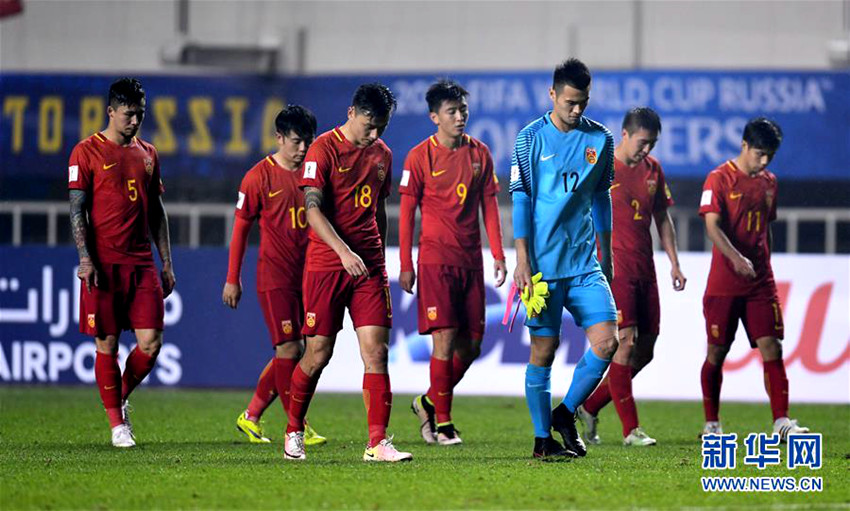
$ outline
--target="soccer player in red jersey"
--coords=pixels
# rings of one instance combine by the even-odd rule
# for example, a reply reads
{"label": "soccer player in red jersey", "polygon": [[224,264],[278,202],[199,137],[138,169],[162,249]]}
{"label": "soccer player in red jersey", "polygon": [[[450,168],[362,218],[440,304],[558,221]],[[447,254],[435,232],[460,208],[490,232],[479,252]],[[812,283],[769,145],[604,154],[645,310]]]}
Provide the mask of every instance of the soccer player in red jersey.
{"label": "soccer player in red jersey", "polygon": [[385,245],[387,229],[385,201],[390,192],[392,155],[388,147],[379,139],[389,123],[396,101],[390,90],[381,84],[373,83],[360,86],[354,94],[345,124],[320,135],[308,150],[300,185],[305,192],[306,219],[310,226],[303,290],[305,317],[302,333],[306,336],[306,352],[292,374],[289,420],[284,455],[286,459],[304,459],[304,418],[322,371],[330,360],[337,334],[341,330],[344,312],[348,308],[356,333],[364,366],[363,393],[369,431],[369,442],[363,456],[363,460],[395,462],[412,459],[412,454],[397,451],[386,433],[391,410],[392,396],[387,366],[389,333],[392,323],[391,300],[385,264]]}
{"label": "soccer player in red jersey", "polygon": [[[260,240],[257,274],[258,299],[272,340],[274,355],[260,375],[255,393],[246,410],[237,417],[237,428],[253,443],[269,442],[260,425],[260,417],[276,396],[280,396],[284,410],[288,410],[291,375],[303,351],[301,330],[303,314],[301,285],[307,244],[307,224],[302,193],[298,187],[305,155],[316,134],[317,124],[313,113],[301,106],[290,105],[277,114],[275,121],[278,150],[260,161],[246,173],[239,190],[230,249],[228,272],[222,295],[223,303],[236,310],[242,294],[241,268],[251,227],[259,218]],[[306,425],[305,444],[317,445],[327,441]]]}
{"label": "soccer player in red jersey", "polygon": [[430,362],[430,390],[414,399],[412,409],[421,421],[420,433],[428,444],[453,445],[463,443],[451,420],[453,389],[479,354],[485,325],[485,294],[478,210],[483,211],[494,262],[496,284],[501,287],[506,277],[505,257],[503,252],[497,195],[499,188],[489,149],[486,145],[464,133],[468,118],[467,91],[455,82],[443,80],[431,85],[426,96],[431,118],[438,131],[413,148],[407,156],[400,184],[401,208],[399,231],[401,264],[400,285],[404,291],[412,294],[416,276],[411,259],[416,207],[422,207],[422,230],[419,242],[419,266],[418,301],[419,333],[433,335],[433,352]]}
{"label": "soccer player in red jersey", "polygon": [[[164,300],[174,288],[176,281],[173,269],[167,217],[161,197],[163,190],[157,152],[152,145],[136,137],[145,114],[145,93],[140,82],[132,78],[121,78],[110,86],[108,100],[108,127],[102,132],[96,133],[76,145],[70,157],[68,172],[71,228],[79,256],[78,276],[81,280],[80,303],[80,332],[95,337],[96,348],[95,377],[112,431],[112,444],[117,447],[135,447],[135,438],[127,412],[127,397],[153,368],[162,343]],[[138,345],[128,355],[123,377],[118,364],[118,340],[122,330],[134,329]],[[161,283],[153,260],[149,230],[162,260]]]}
{"label": "soccer player in red jersey", "polygon": [[667,209],[674,203],[660,163],[649,155],[661,133],[661,121],[656,112],[647,107],[637,107],[626,113],[622,125],[622,140],[615,149],[615,171],[611,191],[613,214],[612,248],[615,272],[611,286],[618,312],[619,344],[606,377],[578,410],[578,416],[584,426],[585,441],[592,444],[601,443],[596,431],[598,412],[612,399],[623,426],[624,446],[648,446],[657,443],[639,427],[637,410],[632,394],[632,378],[651,361],[660,325],[660,308],[650,228],[653,218],[662,244],[670,260],[672,284],[676,291],[684,290],[686,279],[679,266],[674,225]]}
{"label": "soccer player in red jersey", "polygon": [[737,158],[724,163],[709,174],[703,188],[699,212],[704,219],[708,235],[714,244],[710,271],[703,301],[708,343],[707,357],[700,372],[706,423],[702,434],[723,433],[719,415],[719,402],[722,379],[722,365],[736,334],[739,320],[743,322],[751,347],[758,348],[764,363],[764,381],[774,419],[773,431],[784,441],[788,434],[808,432],[808,428],[802,427],[788,417],[789,397],[781,341],[785,333],[781,308],[770,262],[772,243],[771,223],[776,219],[777,201],[777,179],[766,167],[780,146],[782,135],[779,125],[768,119],[761,117],[749,121],[744,130],[741,151]]}

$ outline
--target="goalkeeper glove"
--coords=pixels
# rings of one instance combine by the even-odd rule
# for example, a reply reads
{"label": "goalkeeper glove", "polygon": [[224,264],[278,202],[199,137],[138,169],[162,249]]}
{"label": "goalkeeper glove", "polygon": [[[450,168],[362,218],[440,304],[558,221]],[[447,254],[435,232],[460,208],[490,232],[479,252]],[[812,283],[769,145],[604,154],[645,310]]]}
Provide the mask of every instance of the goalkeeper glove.
{"label": "goalkeeper glove", "polygon": [[539,272],[532,277],[532,285],[531,289],[527,286],[523,289],[520,297],[523,304],[525,305],[528,317],[531,318],[538,316],[542,310],[546,308],[546,300],[550,295],[548,288],[548,283],[542,280],[542,272]]}

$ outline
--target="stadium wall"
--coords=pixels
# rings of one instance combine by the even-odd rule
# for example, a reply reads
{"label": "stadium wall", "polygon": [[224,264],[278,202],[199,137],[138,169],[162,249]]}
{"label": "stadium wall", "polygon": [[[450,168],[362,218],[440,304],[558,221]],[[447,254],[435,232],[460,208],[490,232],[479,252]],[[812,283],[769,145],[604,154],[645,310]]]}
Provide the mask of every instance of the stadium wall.
{"label": "stadium wall", "polygon": [[[212,387],[249,387],[273,353],[254,292],[256,249],[249,250],[243,275],[246,290],[238,311],[228,310],[219,300],[227,262],[226,249],[176,249],[174,255],[178,280],[177,291],[166,301],[166,342],[148,384],[161,386]],[[69,384],[94,382],[94,343],[78,332],[79,282],[75,275],[76,254],[73,248],[5,247],[0,247],[0,382],[4,384]],[[850,403],[850,325],[847,320],[850,297],[850,256],[780,255],[772,256],[785,322],[784,350],[793,402]],[[681,266],[690,280],[684,293],[672,292],[666,255],[656,254],[662,309],[662,325],[653,363],[634,381],[637,398],[700,400],[699,371],[704,358],[706,333],[702,313],[702,295],[710,262],[709,253],[682,253]],[[530,348],[526,330],[518,323],[511,333],[500,323],[506,308],[507,286],[494,288],[491,257],[485,253],[487,288],[487,329],[481,357],[457,389],[458,394],[520,395]],[[389,249],[387,255],[394,312],[390,354],[390,369],[395,393],[414,393],[427,388],[430,339],[418,334],[415,297],[402,292],[395,279],[399,272],[397,249]],[[741,327],[725,367],[723,399],[766,401],[759,352],[750,349]],[[320,384],[320,391],[361,392],[362,363],[348,318],[337,342],[335,355]],[[575,364],[587,348],[585,336],[565,311],[562,343],[553,372],[553,395],[565,393]],[[120,341],[122,363],[134,339],[127,333]],[[513,268],[513,252],[508,250],[508,267]]]}
{"label": "stadium wall", "polygon": [[447,70],[549,69],[568,54],[583,58],[594,68],[787,68],[828,69],[828,42],[845,37],[846,2],[833,1],[659,2],[654,1],[606,2],[425,2],[311,1],[277,2],[256,1],[222,2],[187,1],[186,35],[178,34],[178,1],[157,1],[23,0],[24,12],[1,21],[0,42],[3,69],[20,71],[161,72],[171,69],[161,56],[183,39],[213,45],[272,47],[282,51],[282,69],[289,73],[392,72]]}

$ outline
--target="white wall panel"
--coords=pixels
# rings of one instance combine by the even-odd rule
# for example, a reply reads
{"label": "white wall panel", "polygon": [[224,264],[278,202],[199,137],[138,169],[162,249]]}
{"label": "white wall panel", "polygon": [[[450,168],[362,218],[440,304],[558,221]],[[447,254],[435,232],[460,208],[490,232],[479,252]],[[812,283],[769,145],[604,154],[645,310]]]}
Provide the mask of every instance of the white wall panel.
{"label": "white wall panel", "polygon": [[[246,44],[275,40],[290,44],[299,29],[307,29],[305,72],[315,73],[529,69],[546,69],[569,54],[578,55],[595,68],[629,68],[634,61],[633,32],[635,2],[424,2],[318,1],[308,2],[212,1],[191,0],[190,4],[190,36],[200,42]],[[733,68],[828,68],[826,43],[842,36],[844,2],[828,1],[748,2],[688,1],[672,2],[643,2],[642,64],[646,67]],[[0,67],[4,70],[40,71],[47,70],[111,72],[117,69],[144,72],[169,71],[160,61],[161,48],[177,39],[175,1],[24,0],[24,13],[0,21]],[[284,49],[289,70],[296,60],[292,48]]]}

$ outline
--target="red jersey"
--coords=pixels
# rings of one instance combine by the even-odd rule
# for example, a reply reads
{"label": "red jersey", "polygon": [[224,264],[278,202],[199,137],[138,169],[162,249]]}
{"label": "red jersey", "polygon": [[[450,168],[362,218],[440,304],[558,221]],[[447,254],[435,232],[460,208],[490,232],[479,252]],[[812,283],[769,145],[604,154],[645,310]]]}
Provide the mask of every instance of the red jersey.
{"label": "red jersey", "polygon": [[739,170],[731,160],[709,173],[703,188],[699,212],[702,217],[707,213],[716,213],[720,215],[720,226],[735,248],[752,262],[757,276],[752,280],[736,274],[731,263],[717,247],[713,247],[711,267],[705,294],[713,296],[738,296],[776,293],[770,259],[770,251],[768,243],[768,224],[776,219],[777,180],[775,176],[766,169],[751,177]]}
{"label": "red jersey", "polygon": [[289,170],[282,167],[271,156],[267,156],[247,172],[241,184],[235,214],[249,222],[259,218],[260,242],[257,272],[257,290],[261,292],[281,288],[301,290],[307,243],[307,224],[302,193],[298,186],[300,179],[300,170]]}
{"label": "red jersey", "polygon": [[661,165],[654,157],[648,156],[632,168],[615,158],[615,171],[611,191],[613,214],[612,249],[614,258],[615,278],[623,278],[637,280],[656,280],[651,233],[650,229],[654,213],[664,211],[674,204],[670,190],[666,182]]}
{"label": "red jersey", "polygon": [[[306,154],[303,176],[300,181],[300,188],[313,187],[321,189],[324,197],[322,211],[333,226],[336,232],[352,251],[362,258],[368,269],[385,265],[383,246],[376,219],[378,201],[386,198],[390,193],[392,154],[389,148],[380,140],[365,148],[357,147],[345,138],[338,127],[317,137]],[[310,230],[306,264],[307,270],[318,271],[345,270],[338,256],[314,231]]]}
{"label": "red jersey", "polygon": [[499,188],[490,151],[487,145],[465,134],[460,148],[453,150],[439,144],[433,135],[416,146],[408,153],[399,187],[400,193],[412,196],[419,201],[422,218],[418,257],[419,264],[436,264],[462,267],[481,270],[483,264],[479,220],[479,212],[484,198],[498,194]]}
{"label": "red jersey", "polygon": [[119,146],[100,133],[96,133],[75,145],[70,157],[68,173],[69,188],[86,191],[90,207],[90,220],[91,236],[94,241],[92,256],[97,263],[128,264],[154,264],[149,236],[148,215],[150,201],[158,200],[164,190],[161,180],[158,156],[154,146],[135,137],[127,147]]}

